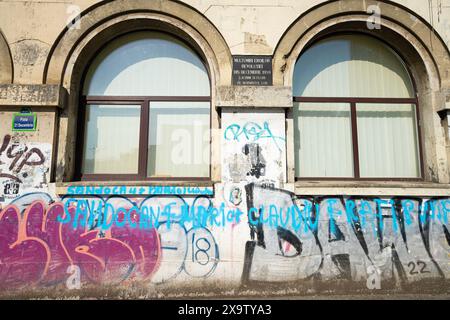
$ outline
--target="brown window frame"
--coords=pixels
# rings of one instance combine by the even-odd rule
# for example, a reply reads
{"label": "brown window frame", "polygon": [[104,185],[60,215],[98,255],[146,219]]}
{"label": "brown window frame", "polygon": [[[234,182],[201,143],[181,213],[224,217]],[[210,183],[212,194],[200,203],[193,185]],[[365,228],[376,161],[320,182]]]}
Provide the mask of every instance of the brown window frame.
{"label": "brown window frame", "polygon": [[[417,86],[411,71],[404,58],[396,49],[391,46],[383,39],[377,36],[363,32],[349,32],[343,31],[319,36],[303,50],[299,57],[313,45],[318,42],[332,36],[339,35],[349,35],[360,34],[374,38],[383,43],[399,56],[408,74],[412,84],[414,92],[414,97],[408,98],[393,98],[359,97],[311,97],[293,96],[293,102],[320,103],[346,103],[350,105],[351,127],[352,137],[353,157],[354,177],[301,177],[295,176],[295,181],[308,181],[312,180],[333,181],[393,181],[416,182],[421,182],[425,180],[424,163],[422,139],[421,126],[421,121],[419,109],[419,102],[417,94]],[[415,106],[416,116],[416,122],[418,145],[418,151],[419,169],[420,177],[414,178],[383,177],[373,178],[360,176],[359,146],[358,141],[357,128],[356,105],[361,103],[374,104],[410,104]]]}
{"label": "brown window frame", "polygon": [[[353,159],[353,168],[354,177],[295,177],[295,181],[316,180],[354,180],[377,181],[384,181],[388,180],[395,181],[423,181],[424,174],[422,146],[420,123],[419,103],[417,98],[359,98],[337,97],[301,97],[295,96],[292,101],[299,103],[347,103],[350,107],[351,129],[352,137]],[[416,123],[418,139],[418,149],[420,166],[419,168],[420,177],[416,178],[403,178],[383,177],[377,178],[365,177],[361,177],[360,172],[359,145],[358,139],[357,116],[356,108],[357,104],[409,104],[415,106],[416,118]]]}
{"label": "brown window frame", "polygon": [[[209,102],[210,106],[209,118],[210,130],[212,126],[212,120],[211,107],[212,101],[211,96],[83,96],[80,109],[77,141],[79,141],[76,163],[76,179],[80,181],[177,181],[211,181],[211,152],[209,160],[209,177],[147,177],[147,166],[149,153],[148,148],[150,113],[151,103],[164,101],[169,102]],[[83,149],[85,142],[86,118],[86,106],[94,104],[113,105],[133,105],[140,106],[139,146],[138,161],[138,172],[135,174],[82,174],[83,153]],[[212,137],[210,134],[210,147],[212,142]]]}

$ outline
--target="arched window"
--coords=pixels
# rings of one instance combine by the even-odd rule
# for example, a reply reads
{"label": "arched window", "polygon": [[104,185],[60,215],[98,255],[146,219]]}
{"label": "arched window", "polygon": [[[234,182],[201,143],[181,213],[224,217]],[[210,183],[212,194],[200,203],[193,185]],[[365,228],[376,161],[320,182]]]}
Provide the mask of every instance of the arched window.
{"label": "arched window", "polygon": [[418,128],[417,100],[413,83],[405,66],[399,56],[389,47],[375,38],[360,34],[336,35],[316,42],[301,55],[295,66],[293,87],[294,105],[296,178],[308,178],[415,179],[421,178],[420,142]]}
{"label": "arched window", "polygon": [[139,31],[122,36],[111,42],[97,54],[86,73],[83,89],[84,102],[81,109],[82,126],[80,139],[83,143],[81,164],[79,171],[81,180],[126,179],[134,180],[210,178],[210,82],[207,70],[199,56],[184,42],[168,34],[150,31]]}

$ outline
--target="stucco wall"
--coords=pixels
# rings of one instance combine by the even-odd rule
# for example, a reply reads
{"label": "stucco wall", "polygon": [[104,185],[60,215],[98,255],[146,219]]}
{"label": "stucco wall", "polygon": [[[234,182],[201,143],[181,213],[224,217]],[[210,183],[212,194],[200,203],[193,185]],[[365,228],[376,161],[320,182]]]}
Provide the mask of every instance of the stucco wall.
{"label": "stucco wall", "polygon": [[[51,47],[55,42],[58,36],[76,15],[102,1],[77,0],[69,1],[63,0],[51,1],[31,0],[33,1],[0,1],[0,13],[1,29],[11,49],[15,67],[15,83],[37,84],[41,83],[45,60]],[[291,24],[303,13],[317,5],[327,1],[311,0],[300,1],[294,0],[222,0],[218,1],[196,0],[194,1],[181,1],[195,8],[213,23],[223,36],[232,54],[272,54],[281,38]],[[406,7],[432,25],[448,46],[450,35],[450,2],[446,0],[439,1],[435,0],[431,1],[398,0],[394,2]]]}

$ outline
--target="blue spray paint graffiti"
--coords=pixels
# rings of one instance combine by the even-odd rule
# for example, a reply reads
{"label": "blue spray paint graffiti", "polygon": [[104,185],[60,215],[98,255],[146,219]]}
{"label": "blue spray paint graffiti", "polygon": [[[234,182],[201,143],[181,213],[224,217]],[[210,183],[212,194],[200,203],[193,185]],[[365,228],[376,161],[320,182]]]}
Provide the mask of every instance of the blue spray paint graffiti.
{"label": "blue spray paint graffiti", "polygon": [[[98,227],[105,231],[114,225],[121,227],[120,217],[124,215],[125,221],[130,221],[133,214],[139,216],[140,223],[133,227],[140,228],[158,228],[162,220],[170,230],[172,223],[191,224],[195,227],[224,227],[230,224],[239,224],[245,214],[238,208],[228,209],[226,204],[222,202],[217,206],[213,206],[210,201],[205,205],[199,200],[195,201],[192,206],[176,201],[168,202],[163,206],[146,204],[146,199],[139,207],[134,203],[126,208],[122,206],[114,205],[95,198],[91,199],[65,198],[65,218],[58,217],[58,222],[63,224],[72,223],[73,227],[89,225],[89,228]],[[398,204],[394,198],[389,200],[377,199],[368,200],[364,199],[359,200],[347,199],[341,209],[337,206],[342,200],[338,198],[331,198],[325,203],[326,210],[323,214],[318,203],[305,202],[302,208],[294,204],[286,207],[268,203],[268,204],[248,208],[249,218],[249,223],[252,227],[262,225],[275,229],[288,226],[297,232],[301,229],[305,232],[309,230],[316,231],[318,227],[318,220],[325,218],[333,222],[337,217],[345,216],[349,226],[357,223],[363,228],[371,228],[374,232],[378,230],[383,231],[384,226],[382,222],[378,225],[373,221],[382,221],[382,209],[387,207],[394,219],[393,229],[395,233],[401,232],[396,221],[401,218],[406,228],[412,224],[415,205],[412,199],[402,199]],[[424,221],[428,218],[438,220],[448,225],[448,215],[450,211],[450,199],[438,199],[424,202],[421,204],[419,220]],[[69,208],[72,204],[76,206],[75,214],[71,214]],[[337,232],[335,224],[331,223],[330,228],[333,233]],[[208,199],[200,197],[197,199]],[[425,215],[429,212],[429,216]]]}
{"label": "blue spray paint graffiti", "polygon": [[225,140],[232,141],[239,141],[244,138],[248,141],[255,142],[261,139],[271,139],[281,153],[283,147],[279,142],[285,142],[285,137],[276,136],[272,133],[268,122],[264,122],[262,126],[254,122],[248,122],[241,127],[239,124],[232,124],[227,127],[224,131],[224,136]]}
{"label": "blue spray paint graffiti", "polygon": [[[252,241],[246,243],[246,259],[242,276],[242,283],[248,283],[253,281],[288,282],[302,279],[319,280],[344,280],[359,281],[365,278],[368,289],[379,289],[383,286],[400,284],[402,286],[412,282],[427,279],[450,279],[448,259],[450,252],[450,235],[449,231],[450,199],[446,197],[429,199],[397,197],[386,199],[355,197],[300,197],[287,191],[250,184],[246,186],[247,203]],[[293,215],[300,219],[292,224],[287,222],[294,209],[301,213]],[[271,266],[267,268],[267,261],[271,261]],[[268,210],[257,210],[262,207]]]}
{"label": "blue spray paint graffiti", "polygon": [[67,190],[67,195],[209,195],[213,195],[214,191],[212,187],[195,187],[173,186],[69,186]]}

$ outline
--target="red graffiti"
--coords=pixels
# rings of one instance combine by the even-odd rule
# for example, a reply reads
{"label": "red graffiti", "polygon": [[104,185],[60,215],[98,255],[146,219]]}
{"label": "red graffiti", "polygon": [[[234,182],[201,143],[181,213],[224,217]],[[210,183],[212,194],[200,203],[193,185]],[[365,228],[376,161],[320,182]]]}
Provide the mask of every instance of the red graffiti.
{"label": "red graffiti", "polygon": [[[0,214],[0,289],[11,289],[38,284],[43,285],[53,285],[64,282],[68,276],[67,271],[70,266],[77,265],[81,270],[81,281],[91,282],[99,284],[114,284],[129,279],[149,280],[158,267],[161,255],[159,236],[155,229],[138,229],[128,225],[118,228],[112,228],[104,236],[100,236],[99,230],[88,230],[84,227],[79,226],[75,228],[70,224],[60,224],[56,217],[65,218],[64,204],[57,202],[47,207],[43,201],[35,201],[21,214],[19,209],[13,205],[7,206]],[[75,207],[69,207],[69,213],[74,214]]]}

